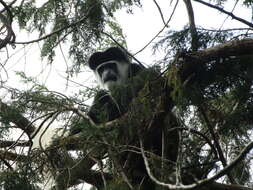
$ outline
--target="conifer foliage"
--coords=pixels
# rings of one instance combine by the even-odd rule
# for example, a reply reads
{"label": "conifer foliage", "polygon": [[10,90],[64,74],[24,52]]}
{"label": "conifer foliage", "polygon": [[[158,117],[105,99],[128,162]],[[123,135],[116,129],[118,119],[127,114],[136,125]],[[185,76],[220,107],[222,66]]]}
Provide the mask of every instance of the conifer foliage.
{"label": "conifer foliage", "polygon": [[[71,95],[50,90],[32,77],[27,76],[24,71],[16,71],[16,76],[20,79],[15,86],[9,86],[7,77],[11,67],[7,64],[10,50],[36,43],[41,45],[41,57],[47,61],[49,67],[55,64],[58,49],[63,45],[71,61],[66,72],[70,78],[75,74],[86,75],[82,71],[91,53],[113,46],[127,47],[127,41],[121,28],[114,16],[116,11],[126,11],[130,14],[145,5],[146,1],[136,0],[46,0],[41,3],[33,0],[9,1],[0,0],[0,55],[0,189],[7,190],[63,190],[72,189],[127,190],[138,189],[143,190],[176,189],[221,190],[253,190],[253,153],[253,29],[252,18],[241,18],[233,12],[239,5],[250,10],[253,6],[253,0],[186,0],[182,1],[188,16],[188,24],[180,30],[175,30],[170,26],[171,19],[177,19],[172,11],[171,18],[165,18],[158,1],[153,0],[154,10],[159,11],[164,27],[152,41],[154,52],[165,52],[164,56],[142,74],[133,78],[128,85],[113,89],[115,102],[124,108],[125,113],[115,120],[96,125],[87,117],[88,110],[87,99],[94,97],[98,90],[83,84]],[[196,3],[217,11],[228,18],[237,21],[244,28],[204,28],[195,24],[195,14],[198,10],[193,9]],[[38,35],[37,39],[17,41],[19,30]],[[167,5],[177,9],[179,0],[167,1]],[[81,185],[90,183],[91,187]],[[232,3],[233,9],[227,9]],[[138,61],[132,54],[132,60]]]}

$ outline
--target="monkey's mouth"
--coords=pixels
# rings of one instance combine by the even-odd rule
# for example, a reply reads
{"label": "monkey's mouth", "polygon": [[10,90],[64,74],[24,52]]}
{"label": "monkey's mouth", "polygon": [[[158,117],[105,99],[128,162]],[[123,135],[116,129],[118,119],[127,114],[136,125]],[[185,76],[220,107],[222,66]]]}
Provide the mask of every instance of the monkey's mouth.
{"label": "monkey's mouth", "polygon": [[105,76],[104,83],[111,81],[117,81],[117,77],[113,75],[108,75],[106,78]]}

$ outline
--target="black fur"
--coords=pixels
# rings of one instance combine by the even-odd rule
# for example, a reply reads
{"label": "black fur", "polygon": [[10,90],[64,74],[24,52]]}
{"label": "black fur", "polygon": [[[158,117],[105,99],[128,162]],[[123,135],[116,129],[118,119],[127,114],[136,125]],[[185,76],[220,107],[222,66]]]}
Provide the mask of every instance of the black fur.
{"label": "black fur", "polygon": [[[117,118],[127,111],[125,105],[122,105],[122,100],[123,98],[123,102],[130,101],[133,96],[131,94],[128,99],[127,95],[121,98],[120,102],[116,100],[111,96],[111,92],[109,92],[104,90],[100,90],[96,95],[94,99],[93,105],[91,107],[88,113],[89,117],[93,120],[93,122],[99,124],[97,123],[107,122],[113,120]],[[97,52],[91,55],[90,60],[89,58],[88,64],[91,70],[95,72],[98,66],[106,62],[111,61],[119,62],[122,61],[128,63],[129,63],[128,74],[128,78],[131,78],[135,76],[141,71],[145,68],[137,64],[130,63],[130,62],[126,54],[121,48],[116,47],[112,47],[103,52]],[[115,63],[113,67],[109,62],[105,67],[101,66],[97,71],[101,78],[101,76],[102,72],[109,67],[114,70],[118,73],[117,68],[115,68]],[[114,79],[109,79],[112,80]]]}
{"label": "black fur", "polygon": [[95,52],[94,55],[93,53],[89,59],[88,64],[91,70],[95,70],[99,64],[106,62],[111,60],[122,61],[130,62],[125,52],[121,49],[117,47],[112,47],[103,52]]}

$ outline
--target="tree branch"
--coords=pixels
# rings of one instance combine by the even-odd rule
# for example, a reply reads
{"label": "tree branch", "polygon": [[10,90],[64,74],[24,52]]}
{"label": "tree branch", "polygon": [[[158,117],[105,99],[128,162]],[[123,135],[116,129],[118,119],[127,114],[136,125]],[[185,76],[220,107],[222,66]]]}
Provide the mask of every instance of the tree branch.
{"label": "tree branch", "polygon": [[209,48],[195,52],[187,54],[187,56],[191,57],[195,62],[204,63],[202,62],[207,62],[213,60],[217,58],[233,56],[239,56],[248,55],[252,55],[253,53],[253,39],[251,38],[246,38],[248,39],[236,40],[225,43]]}
{"label": "tree branch", "polygon": [[19,128],[23,130],[25,132],[30,136],[35,130],[35,128],[32,124],[32,122],[31,122],[16,110],[12,108],[6,104],[4,103],[0,100],[0,117],[1,117],[6,120],[13,123]]}
{"label": "tree branch", "polygon": [[192,38],[191,47],[193,51],[197,51],[198,49],[198,43],[199,45],[198,39],[198,35],[195,23],[194,13],[193,8],[191,2],[191,0],[184,0],[184,2],[186,5],[189,21],[191,37]]}
{"label": "tree branch", "polygon": [[156,0],[153,0],[153,1],[155,4],[158,10],[163,22],[164,26],[168,27],[168,25],[165,20],[161,9],[159,5]]}
{"label": "tree branch", "polygon": [[58,34],[67,29],[73,27],[78,26],[76,25],[80,24],[89,17],[90,10],[94,7],[92,7],[86,12],[88,13],[81,18],[81,19],[69,24],[69,25],[63,27],[51,32],[51,33],[41,37],[42,38],[40,38],[33,40],[25,42],[15,42],[15,44],[28,44],[37,42],[47,39],[45,38],[49,38],[50,36]]}
{"label": "tree branch", "polygon": [[[227,166],[227,162],[223,154],[223,151],[217,138],[214,131],[213,127],[210,122],[203,108],[200,105],[199,110],[203,117],[209,131],[211,135],[218,153],[219,157],[220,161],[221,160],[223,167],[226,167]],[[236,182],[230,173],[229,171],[227,174],[227,175],[231,183],[236,184]]]}
{"label": "tree branch", "polygon": [[[223,187],[225,188],[220,190],[226,190],[228,186],[234,188],[233,190],[242,190],[245,188],[240,186],[234,185],[229,186],[230,185],[221,185],[214,182],[214,184],[213,181],[216,180],[225,175],[232,169],[249,153],[252,148],[253,150],[253,142],[249,143],[233,161],[223,169],[215,175],[209,178],[197,181],[196,183],[186,185],[180,184],[177,185],[165,183],[161,181],[160,181],[151,173],[151,169],[150,169],[147,157],[145,155],[143,143],[141,139],[142,138],[139,138],[140,142],[141,152],[147,172],[152,181],[153,181],[157,184],[167,188],[171,190],[188,190],[200,187],[197,189],[202,190],[203,187],[203,190],[209,188],[202,185],[208,184],[212,185],[212,184],[216,185],[216,187]],[[215,188],[211,187],[210,190]]]}
{"label": "tree branch", "polygon": [[161,30],[147,43],[144,47],[137,51],[134,55],[135,55],[141,52],[151,44],[164,30],[168,25],[172,18],[174,14],[178,4],[179,0],[177,0],[174,7],[172,12],[168,20]]}
{"label": "tree branch", "polygon": [[13,161],[24,162],[28,161],[29,158],[27,156],[14,153],[0,150],[0,155],[1,159],[4,159]]}
{"label": "tree branch", "polygon": [[0,148],[7,148],[5,147],[15,146],[26,147],[31,145],[31,142],[27,141],[17,141],[19,142],[15,141],[4,141],[0,140]]}
{"label": "tree branch", "polygon": [[4,7],[7,11],[7,16],[6,16],[2,13],[0,11],[0,21],[2,22],[3,26],[1,29],[6,28],[7,32],[7,33],[4,39],[0,39],[0,49],[4,47],[9,43],[13,43],[15,40],[15,35],[13,31],[11,26],[12,20],[12,14],[7,5],[2,1],[0,1],[0,2]]}
{"label": "tree branch", "polygon": [[253,24],[252,23],[245,20],[241,18],[236,16],[232,13],[227,11],[222,8],[219,7],[203,1],[201,0],[193,0],[199,3],[203,4],[207,6],[215,9],[221,12],[230,16],[231,18],[243,23],[251,27],[253,27]]}

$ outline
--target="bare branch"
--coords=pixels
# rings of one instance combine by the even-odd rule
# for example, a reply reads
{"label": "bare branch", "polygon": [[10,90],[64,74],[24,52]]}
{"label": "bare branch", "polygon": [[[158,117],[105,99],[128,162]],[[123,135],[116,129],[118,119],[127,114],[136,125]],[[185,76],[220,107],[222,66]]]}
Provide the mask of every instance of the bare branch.
{"label": "bare branch", "polygon": [[168,27],[168,23],[166,23],[166,22],[163,15],[162,11],[159,5],[156,0],[153,0],[153,1],[155,4],[158,10],[164,24],[164,26]]}
{"label": "bare branch", "polygon": [[151,44],[164,30],[171,20],[174,14],[178,4],[179,0],[177,0],[172,12],[170,16],[170,17],[166,23],[166,25],[164,25],[164,26],[151,40],[141,49],[134,54],[135,55],[141,52]]}
{"label": "bare branch", "polygon": [[251,27],[253,27],[253,24],[252,23],[245,20],[241,18],[236,16],[232,13],[227,11],[222,8],[211,4],[203,1],[201,0],[193,0],[199,3],[203,4],[207,6],[215,9],[221,12],[230,16],[231,18],[243,23]]}
{"label": "bare branch", "polygon": [[13,170],[13,168],[9,163],[9,162],[4,159],[0,156],[0,160],[9,168],[7,169]]}
{"label": "bare branch", "polygon": [[191,37],[192,38],[191,47],[193,51],[197,51],[199,42],[198,41],[198,35],[195,23],[194,13],[193,8],[191,2],[191,0],[184,0],[184,2],[186,5],[189,21]]}

